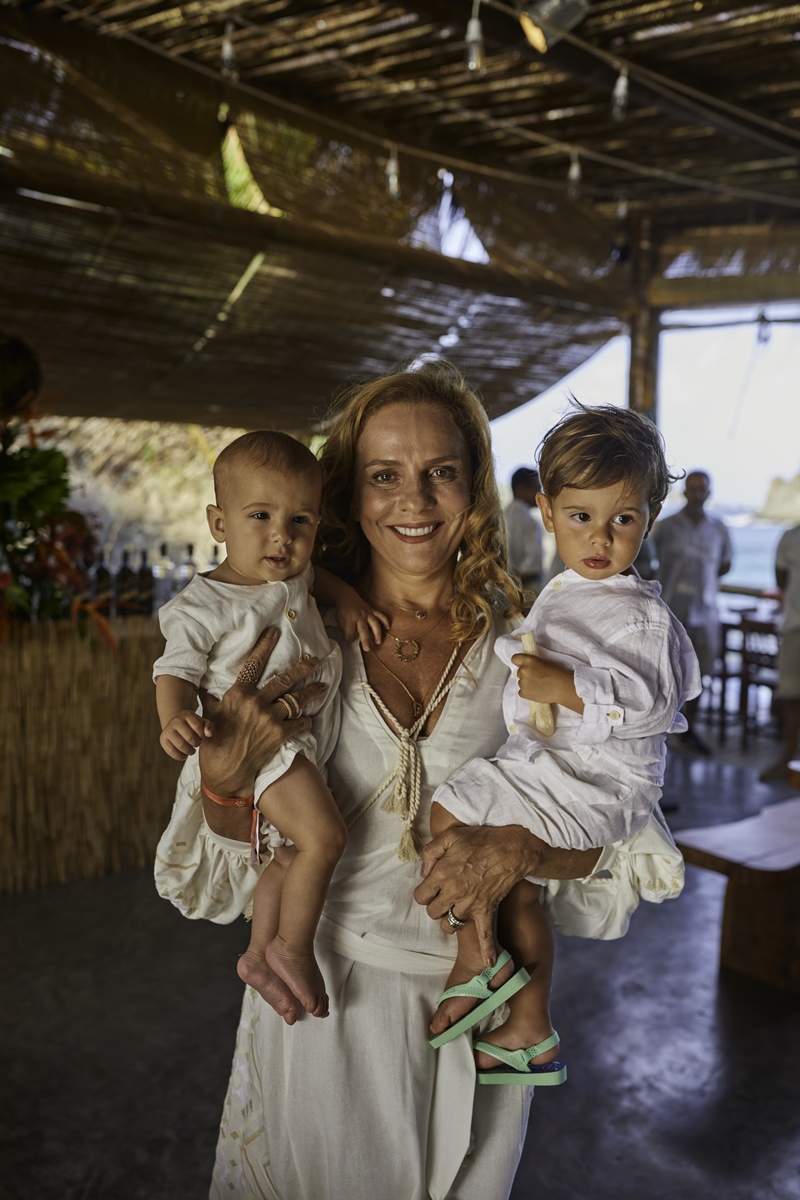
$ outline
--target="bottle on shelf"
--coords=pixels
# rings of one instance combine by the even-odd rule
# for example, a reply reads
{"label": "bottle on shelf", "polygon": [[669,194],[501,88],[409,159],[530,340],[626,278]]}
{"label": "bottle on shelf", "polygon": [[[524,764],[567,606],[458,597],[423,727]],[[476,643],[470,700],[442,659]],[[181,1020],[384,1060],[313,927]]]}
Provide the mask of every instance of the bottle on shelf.
{"label": "bottle on shelf", "polygon": [[103,549],[99,549],[95,561],[90,570],[90,599],[96,612],[101,615],[108,617],[111,613],[113,596],[111,573],[105,563],[105,557]]}
{"label": "bottle on shelf", "polygon": [[137,573],[137,584],[136,595],[137,605],[136,610],[139,615],[151,617],[153,613],[154,601],[154,581],[153,572],[148,561],[148,553],[146,549],[141,551],[141,561]]}
{"label": "bottle on shelf", "polygon": [[123,550],[121,565],[115,579],[116,614],[120,617],[126,618],[135,614],[137,610],[137,573],[130,564],[130,550]]}
{"label": "bottle on shelf", "polygon": [[206,572],[209,573],[218,568],[219,564],[219,545],[215,544],[214,546],[206,567]]}
{"label": "bottle on shelf", "polygon": [[154,591],[154,606],[156,611],[171,599],[175,591],[175,564],[169,556],[167,543],[163,543],[160,547],[160,555],[153,567]]}
{"label": "bottle on shelf", "polygon": [[178,569],[178,577],[176,591],[184,588],[191,580],[197,572],[197,566],[194,560],[193,555],[194,548],[193,544],[187,544],[185,554],[180,563]]}

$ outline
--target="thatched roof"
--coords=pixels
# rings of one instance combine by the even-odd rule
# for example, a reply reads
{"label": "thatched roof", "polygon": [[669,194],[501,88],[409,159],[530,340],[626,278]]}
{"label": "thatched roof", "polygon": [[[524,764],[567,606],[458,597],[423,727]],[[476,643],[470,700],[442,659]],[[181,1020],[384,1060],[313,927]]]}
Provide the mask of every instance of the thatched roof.
{"label": "thatched roof", "polygon": [[[383,370],[423,353],[449,353],[479,385],[496,416],[554,383],[618,331],[641,303],[667,306],[797,297],[800,250],[800,40],[800,7],[704,0],[590,4],[586,18],[541,56],[528,45],[512,4],[481,5],[487,72],[478,78],[464,66],[464,36],[470,3],[311,2],[304,0],[192,0],[179,6],[147,0],[39,0],[0,6],[0,330],[29,340],[43,360],[47,390],[59,412],[254,425],[267,421],[298,430],[321,416],[342,379]],[[625,120],[612,121],[608,101],[621,69],[630,77]],[[461,261],[455,242],[472,228],[487,261]],[[386,174],[396,154],[399,197]]]}

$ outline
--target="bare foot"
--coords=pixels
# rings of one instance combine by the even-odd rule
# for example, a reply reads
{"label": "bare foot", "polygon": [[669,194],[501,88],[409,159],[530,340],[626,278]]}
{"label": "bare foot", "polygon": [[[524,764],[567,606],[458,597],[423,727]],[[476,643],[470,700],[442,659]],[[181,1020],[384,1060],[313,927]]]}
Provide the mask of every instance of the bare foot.
{"label": "bare foot", "polygon": [[329,1012],[329,1004],[323,977],[312,952],[299,952],[294,949],[289,949],[279,935],[267,946],[266,955],[267,963],[287,986],[306,1011],[316,1017],[327,1017]]}
{"label": "bare foot", "polygon": [[[507,1021],[502,1025],[481,1037],[481,1041],[514,1051],[539,1044],[551,1036],[554,1032],[548,1017],[543,1014],[521,1014],[512,1012]],[[489,1070],[502,1065],[498,1060],[480,1051],[475,1052],[476,1065],[479,1070]],[[559,1052],[559,1044],[555,1046],[528,1061],[535,1065],[541,1065],[555,1060]]]}
{"label": "bare foot", "polygon": [[294,1025],[300,1013],[300,1007],[297,1000],[285,983],[268,964],[263,956],[253,950],[248,949],[238,960],[237,971],[240,978],[260,994],[263,999],[279,1014],[288,1025]]}
{"label": "bare foot", "polygon": [[[435,1035],[443,1032],[473,1009],[480,1002],[471,997],[456,997],[447,1000],[439,1006],[429,1025],[430,1032]],[[459,947],[459,954],[448,978],[445,990],[455,986],[469,982],[474,976],[487,968],[479,955],[474,956],[462,953]],[[497,972],[489,984],[490,990],[494,991],[508,980],[516,969],[512,959]]]}

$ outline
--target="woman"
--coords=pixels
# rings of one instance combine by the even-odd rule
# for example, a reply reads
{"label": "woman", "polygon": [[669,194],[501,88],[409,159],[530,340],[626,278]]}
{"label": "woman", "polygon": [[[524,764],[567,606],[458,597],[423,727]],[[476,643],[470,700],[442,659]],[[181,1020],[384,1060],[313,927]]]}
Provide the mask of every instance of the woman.
{"label": "woman", "polygon": [[[453,831],[426,850],[419,884],[418,849],[429,840],[429,799],[436,786],[471,756],[491,754],[505,737],[500,701],[507,671],[492,652],[495,636],[511,628],[520,596],[507,575],[487,420],[478,400],[453,368],[439,364],[377,380],[354,393],[333,425],[322,458],[325,481],[321,560],[355,585],[366,600],[392,617],[384,644],[365,656],[356,643],[344,643],[339,736],[328,764],[329,783],[349,827],[347,848],[333,878],[317,938],[317,952],[331,998],[331,1017],[323,1022],[299,1015],[289,995],[277,996],[274,1012],[249,988],[245,996],[211,1196],[302,1200],[497,1200],[510,1192],[525,1134],[530,1088],[477,1088],[470,1040],[461,1035],[434,1053],[428,1043],[428,1023],[455,956],[451,925],[470,915],[489,937],[493,910],[514,883],[529,873],[565,881],[590,874],[600,853],[552,850],[520,826]],[[195,781],[184,789],[159,850],[158,889],[188,915],[229,922],[246,909],[257,877],[247,855],[249,813],[203,802]],[[275,698],[309,673],[303,664],[261,690],[237,684],[212,711],[215,734],[202,748],[200,766],[207,789],[226,797],[248,796],[264,753],[298,728]],[[632,854],[601,854],[600,923],[618,921],[638,903]],[[574,913],[582,907],[587,889],[561,884]],[[254,652],[256,678],[271,644],[267,637]],[[655,835],[659,854],[669,855],[669,843]],[[649,873],[656,859],[645,853]]]}

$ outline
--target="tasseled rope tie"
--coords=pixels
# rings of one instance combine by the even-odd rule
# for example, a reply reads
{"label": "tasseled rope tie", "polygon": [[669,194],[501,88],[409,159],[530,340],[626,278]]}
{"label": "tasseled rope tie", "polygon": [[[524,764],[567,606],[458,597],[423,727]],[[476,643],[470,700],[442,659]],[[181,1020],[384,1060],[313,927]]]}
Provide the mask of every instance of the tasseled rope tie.
{"label": "tasseled rope tie", "polygon": [[403,727],[389,710],[374,689],[366,681],[362,685],[400,740],[400,748],[397,765],[355,814],[348,823],[348,830],[361,818],[393,782],[395,787],[384,805],[384,812],[400,814],[404,825],[404,831],[395,852],[402,863],[420,860],[413,827],[420,806],[421,778],[421,761],[417,743],[418,736],[429,716],[457,681],[457,676],[445,683],[458,654],[459,646],[456,646],[423,713],[410,728]]}

